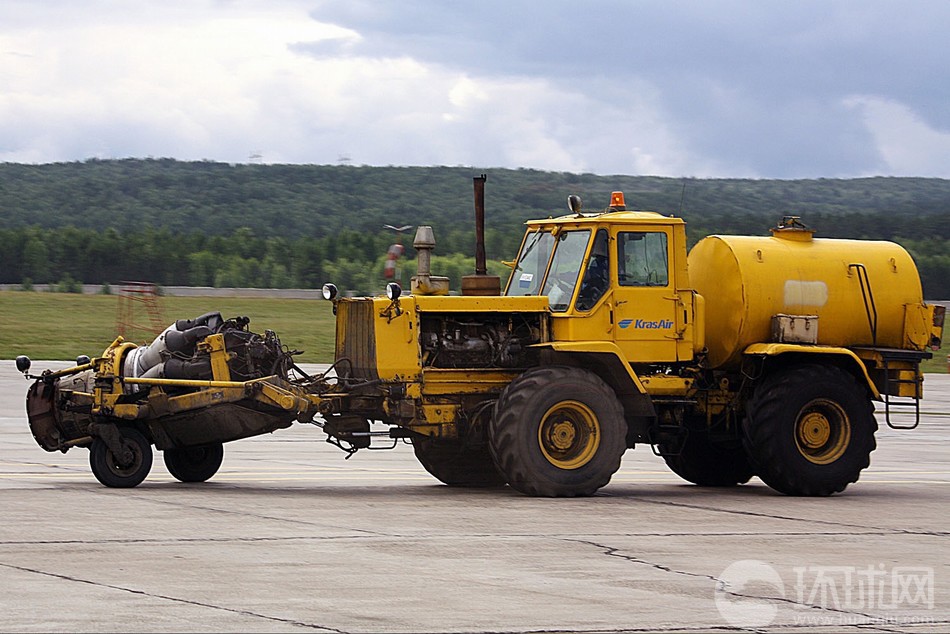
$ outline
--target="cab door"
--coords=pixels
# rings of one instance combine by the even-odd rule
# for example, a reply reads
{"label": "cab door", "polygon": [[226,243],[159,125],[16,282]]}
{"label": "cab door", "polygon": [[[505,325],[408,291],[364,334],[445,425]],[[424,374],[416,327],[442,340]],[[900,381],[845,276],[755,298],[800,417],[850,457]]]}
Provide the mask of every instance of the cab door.
{"label": "cab door", "polygon": [[614,292],[614,338],[630,363],[672,362],[678,360],[678,343],[682,336],[682,306],[678,295],[675,291],[674,274],[671,258],[673,239],[670,231],[666,226],[641,230],[617,229],[612,235],[616,248],[617,276]]}

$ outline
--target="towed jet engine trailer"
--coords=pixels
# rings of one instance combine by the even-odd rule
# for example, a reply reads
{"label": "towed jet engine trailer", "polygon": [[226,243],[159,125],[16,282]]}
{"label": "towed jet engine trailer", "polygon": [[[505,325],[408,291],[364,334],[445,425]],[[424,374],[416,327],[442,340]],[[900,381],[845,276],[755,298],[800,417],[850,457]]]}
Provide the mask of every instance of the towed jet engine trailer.
{"label": "towed jet engine trailer", "polygon": [[[152,444],[161,451],[170,474],[184,482],[201,482],[215,475],[223,459],[223,443],[267,433],[290,426],[297,415],[295,407],[285,408],[298,402],[279,390],[296,366],[292,362],[293,351],[286,350],[271,330],[262,335],[249,332],[247,316],[225,320],[217,311],[189,320],[178,320],[163,331],[151,344],[141,347],[117,337],[100,359],[79,358],[75,367],[29,377],[36,379],[27,394],[27,409],[32,435],[44,450],[65,452],[74,447],[90,448],[90,465],[96,478],[107,487],[133,487],[145,479],[152,465]],[[17,358],[18,369],[28,373],[30,364],[26,357]],[[270,379],[266,388],[255,381],[265,377]]]}

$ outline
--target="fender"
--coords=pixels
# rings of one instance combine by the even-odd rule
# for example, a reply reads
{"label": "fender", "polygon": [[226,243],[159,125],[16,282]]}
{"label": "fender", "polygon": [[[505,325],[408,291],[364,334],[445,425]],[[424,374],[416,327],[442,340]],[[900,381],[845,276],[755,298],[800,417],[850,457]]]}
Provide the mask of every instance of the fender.
{"label": "fender", "polygon": [[874,400],[882,400],[882,396],[872,380],[862,359],[850,349],[840,347],[778,343],[758,343],[749,346],[743,351],[743,355],[759,357],[777,357],[782,355],[791,354],[796,356],[813,355],[820,355],[826,357],[837,357],[844,362],[844,367],[852,372],[860,381],[862,377]]}
{"label": "fender", "polygon": [[646,426],[657,416],[650,396],[616,344],[608,341],[569,341],[534,344],[532,348],[540,349],[542,363],[554,365],[567,365],[585,368],[594,372],[604,380],[616,393],[624,409],[625,416],[630,424],[639,432],[645,433]]}

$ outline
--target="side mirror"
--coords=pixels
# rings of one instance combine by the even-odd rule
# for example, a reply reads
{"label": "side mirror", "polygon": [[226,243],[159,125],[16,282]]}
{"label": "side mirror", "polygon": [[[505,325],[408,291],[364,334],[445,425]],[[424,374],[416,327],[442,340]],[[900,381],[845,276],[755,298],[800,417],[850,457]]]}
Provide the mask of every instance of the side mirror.
{"label": "side mirror", "polygon": [[32,364],[30,358],[25,355],[18,355],[15,361],[17,370],[22,373],[27,373],[30,369]]}

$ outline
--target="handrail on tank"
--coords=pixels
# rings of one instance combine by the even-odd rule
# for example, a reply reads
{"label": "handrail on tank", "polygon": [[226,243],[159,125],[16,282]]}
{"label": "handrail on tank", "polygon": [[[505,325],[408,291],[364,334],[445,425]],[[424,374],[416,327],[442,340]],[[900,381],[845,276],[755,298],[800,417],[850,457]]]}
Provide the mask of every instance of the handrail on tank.
{"label": "handrail on tank", "polygon": [[857,271],[863,299],[872,336],[872,346],[877,347],[877,326],[878,316],[868,275],[865,265],[861,263],[852,263],[848,265],[849,270],[853,268]]}

